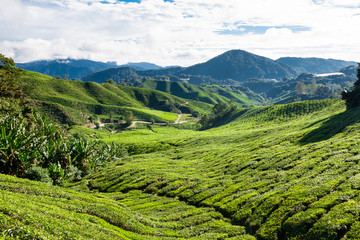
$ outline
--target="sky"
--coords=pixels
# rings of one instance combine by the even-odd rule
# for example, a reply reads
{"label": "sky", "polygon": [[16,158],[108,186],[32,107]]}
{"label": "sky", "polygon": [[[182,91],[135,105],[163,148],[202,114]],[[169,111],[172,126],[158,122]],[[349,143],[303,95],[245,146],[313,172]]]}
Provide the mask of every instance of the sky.
{"label": "sky", "polygon": [[0,0],[0,53],[12,58],[18,63],[31,61],[63,58],[86,59],[105,62],[114,61],[121,65],[130,62],[149,62],[164,66],[178,65],[187,66],[206,61],[229,50],[240,49],[273,59],[289,56],[294,57],[316,57],[360,61],[360,0],[193,0],[49,0]]}

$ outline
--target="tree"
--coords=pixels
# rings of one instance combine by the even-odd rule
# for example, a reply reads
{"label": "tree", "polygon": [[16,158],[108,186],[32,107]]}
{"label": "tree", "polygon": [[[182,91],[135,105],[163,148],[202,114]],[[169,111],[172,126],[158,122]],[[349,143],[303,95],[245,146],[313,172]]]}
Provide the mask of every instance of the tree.
{"label": "tree", "polygon": [[133,120],[134,120],[133,112],[131,111],[125,111],[124,115],[124,119],[127,126],[130,126],[131,125]]}
{"label": "tree", "polygon": [[106,80],[105,83],[112,84],[116,84],[113,79],[110,78]]}
{"label": "tree", "polygon": [[221,123],[226,120],[230,113],[231,113],[238,108],[234,105],[234,100],[232,100],[227,103],[219,103],[214,106],[211,114],[205,115],[202,116],[199,122],[205,130],[205,128],[210,128]]}
{"label": "tree", "polygon": [[356,107],[360,106],[360,63],[358,63],[357,75],[358,79],[357,80],[352,88],[353,89],[343,91],[341,95],[343,100],[347,101],[346,102],[347,109],[355,108]]}
{"label": "tree", "polygon": [[315,95],[319,98],[328,98],[330,97],[332,93],[331,89],[327,86],[325,86],[321,84],[319,84],[315,93]]}
{"label": "tree", "polygon": [[354,84],[354,88],[356,88],[360,87],[360,63],[358,63],[357,75],[357,79],[358,79]]}
{"label": "tree", "polygon": [[297,95],[302,95],[306,93],[306,85],[303,83],[302,82],[298,82],[295,88],[295,91]]}
{"label": "tree", "polygon": [[22,87],[19,81],[21,74],[21,69],[15,67],[15,63],[14,63],[13,59],[5,57],[3,54],[0,54],[0,113],[5,112],[17,112],[26,109],[26,112],[28,112],[28,108],[24,107],[28,100],[26,99],[25,95],[22,90]]}
{"label": "tree", "polygon": [[311,84],[310,84],[306,87],[308,87],[308,95],[313,96],[315,95],[316,91],[318,86],[315,79],[312,79]]}
{"label": "tree", "polygon": [[114,112],[112,111],[110,111],[109,115],[109,119],[110,123],[113,123],[114,121]]}

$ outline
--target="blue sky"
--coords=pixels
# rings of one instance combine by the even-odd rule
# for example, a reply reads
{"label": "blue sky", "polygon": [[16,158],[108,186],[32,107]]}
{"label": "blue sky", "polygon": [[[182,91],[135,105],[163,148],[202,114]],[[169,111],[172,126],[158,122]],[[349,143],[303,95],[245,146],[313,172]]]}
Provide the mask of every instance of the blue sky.
{"label": "blue sky", "polygon": [[160,65],[179,65],[186,66],[205,61],[230,49],[241,49],[274,59],[286,56],[331,58],[360,61],[360,53],[359,34],[356,30],[360,24],[360,0],[200,0],[194,1],[184,0],[53,0],[0,0],[0,53],[13,58],[17,63],[43,59],[69,58],[85,58],[100,61],[116,61],[120,64],[131,62],[151,62]]}

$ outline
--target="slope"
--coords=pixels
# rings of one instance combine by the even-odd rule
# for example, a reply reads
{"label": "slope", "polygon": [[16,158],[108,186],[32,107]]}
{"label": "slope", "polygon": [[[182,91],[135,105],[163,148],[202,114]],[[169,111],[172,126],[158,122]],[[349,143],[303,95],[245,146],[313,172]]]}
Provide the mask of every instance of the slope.
{"label": "slope", "polygon": [[337,72],[341,69],[356,64],[356,62],[350,61],[346,61],[333,59],[313,58],[308,58],[288,57],[284,57],[277,60],[276,59],[277,62],[285,64],[294,68],[299,72],[297,73],[312,73],[319,74]]}
{"label": "slope", "polygon": [[228,78],[242,82],[252,78],[270,78],[281,79],[285,77],[296,76],[296,71],[287,65],[276,62],[268,58],[260,56],[241,50],[231,50],[220,55],[204,63],[198,64],[187,68],[181,72],[182,74],[199,75],[208,75],[217,80],[224,80]]}
{"label": "slope", "polygon": [[158,152],[127,157],[105,170],[99,172],[91,177],[88,184],[89,188],[104,192],[125,193],[137,189],[145,192],[182,200],[192,205],[213,207],[219,212],[231,219],[232,223],[245,227],[247,233],[261,239],[354,239],[359,236],[360,226],[359,218],[360,210],[359,164],[360,108],[345,112],[344,103],[338,100],[322,100],[240,110],[234,114],[235,120],[229,124],[205,131],[184,131],[167,129],[161,130],[172,132],[171,137],[164,137],[164,133],[158,130],[148,138],[144,134],[142,140],[122,139],[120,133],[117,139],[109,139],[108,141],[140,142],[169,144],[169,149]]}
{"label": "slope", "polygon": [[199,111],[205,111],[201,108],[212,108],[209,104],[195,102],[191,104],[185,104],[187,100],[176,97],[169,94],[147,89],[123,86],[112,84],[99,84],[91,82],[85,82],[57,79],[38,73],[24,71],[22,80],[24,87],[24,92],[30,99],[34,100],[47,111],[51,114],[58,111],[63,112],[61,119],[67,118],[66,122],[71,124],[84,122],[89,116],[98,115],[102,116],[111,114],[116,115],[123,115],[125,111],[132,111],[135,117],[140,120],[149,120],[152,118],[157,121],[174,121],[177,117],[176,113],[164,114],[165,118],[161,118],[156,111],[152,114],[149,108],[169,112],[172,110],[180,110],[186,113],[190,113],[194,110]]}
{"label": "slope", "polygon": [[[13,177],[0,174],[0,233],[1,239],[125,239],[193,239],[226,238],[238,235],[246,237],[244,229],[238,226],[231,225],[227,220],[211,208],[202,207],[196,208],[178,200],[173,200],[141,193],[137,191],[125,194],[107,194],[83,192],[52,186],[42,183]],[[157,213],[148,212],[149,207],[157,209]]]}
{"label": "slope", "polygon": [[109,68],[114,67],[114,63],[107,63],[99,62],[83,59],[78,60],[72,59],[58,59],[54,60],[48,60],[36,61],[25,63],[18,63],[17,66],[24,69],[41,73],[52,76],[57,76],[64,77],[66,74],[68,78],[72,79],[76,78],[77,79],[94,72],[100,71]]}
{"label": "slope", "polygon": [[260,96],[253,93],[249,91],[245,92],[238,90],[234,90],[229,87],[228,89],[216,85],[198,86],[183,82],[161,81],[159,80],[149,79],[137,86],[145,88],[157,90],[169,93],[175,96],[187,99],[197,100],[211,104],[215,104],[225,102],[229,102],[231,98],[236,102],[242,105],[255,105],[263,100]]}
{"label": "slope", "polygon": [[[285,77],[291,77],[296,76],[296,70],[289,66],[271,59],[240,50],[231,50],[211,59],[204,63],[197,64],[189,67],[184,68],[178,67],[156,70],[140,71],[133,68],[115,68],[91,74],[83,78],[82,80],[87,81],[104,82],[110,78],[117,82],[125,82],[130,79],[140,82],[145,77],[157,78],[162,76],[182,78],[202,78],[200,82],[209,81],[207,80],[215,81],[219,84],[224,81],[230,79],[234,80],[238,82],[243,82],[252,78],[258,78],[281,79]],[[190,79],[194,83],[199,81]]]}
{"label": "slope", "polygon": [[133,86],[138,84],[142,82],[144,78],[159,76],[176,74],[179,70],[183,69],[180,67],[168,68],[164,69],[154,70],[148,70],[144,71],[138,70],[132,67],[120,67],[118,68],[111,68],[106,70],[93,73],[83,77],[81,80],[84,81],[91,81],[99,83],[104,83],[106,80],[111,79],[120,84]]}

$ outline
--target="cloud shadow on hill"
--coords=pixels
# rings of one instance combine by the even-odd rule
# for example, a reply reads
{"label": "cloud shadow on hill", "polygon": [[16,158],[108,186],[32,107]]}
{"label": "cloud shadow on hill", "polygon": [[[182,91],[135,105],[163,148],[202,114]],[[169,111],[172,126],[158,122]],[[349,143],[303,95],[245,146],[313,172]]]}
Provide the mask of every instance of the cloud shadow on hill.
{"label": "cloud shadow on hill", "polygon": [[[306,144],[318,142],[329,139],[339,133],[343,132],[345,128],[354,124],[360,121],[360,108],[355,108],[357,109],[352,109],[335,115],[327,119],[325,119],[320,127],[313,130],[306,134],[300,139],[299,143],[302,145],[306,145]],[[312,124],[308,126],[308,128],[316,124],[322,122],[320,121]]]}

